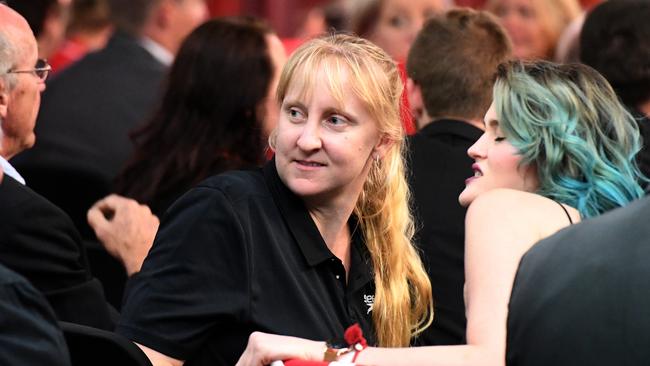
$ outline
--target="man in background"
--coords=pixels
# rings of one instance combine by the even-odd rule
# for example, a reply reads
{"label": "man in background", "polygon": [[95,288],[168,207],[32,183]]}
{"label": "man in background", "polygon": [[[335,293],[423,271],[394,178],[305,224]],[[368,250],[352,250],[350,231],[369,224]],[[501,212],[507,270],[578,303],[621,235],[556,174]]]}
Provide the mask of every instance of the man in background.
{"label": "man in background", "polygon": [[483,117],[492,100],[492,88],[497,65],[511,56],[511,45],[505,31],[490,14],[466,9],[456,9],[428,20],[418,35],[409,53],[406,66],[408,75],[407,86],[410,105],[419,132],[409,138],[410,186],[412,190],[417,227],[416,240],[432,283],[435,316],[433,324],[418,338],[417,345],[448,345],[465,343],[465,309],[463,296],[464,276],[464,226],[465,210],[458,202],[458,196],[465,186],[465,180],[473,175],[472,162],[466,151],[483,134]]}

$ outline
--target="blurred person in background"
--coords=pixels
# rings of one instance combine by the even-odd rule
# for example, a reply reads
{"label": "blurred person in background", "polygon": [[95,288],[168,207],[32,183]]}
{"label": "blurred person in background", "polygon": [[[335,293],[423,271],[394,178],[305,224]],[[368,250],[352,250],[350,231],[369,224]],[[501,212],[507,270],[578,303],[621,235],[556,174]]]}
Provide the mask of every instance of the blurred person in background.
{"label": "blurred person in background", "polygon": [[580,36],[580,61],[593,67],[605,76],[628,109],[636,118],[644,141],[642,150],[638,156],[638,162],[642,171],[646,176],[650,177],[650,24],[650,2],[643,0],[619,0],[604,2],[596,7],[588,14]]}
{"label": "blurred person in background", "polygon": [[71,0],[6,0],[7,5],[15,10],[25,18],[30,26],[37,40],[38,46],[39,58],[48,59],[57,51],[64,41],[66,29],[69,21],[70,5]]}
{"label": "blurred person in background", "polygon": [[[348,27],[353,33],[374,43],[383,49],[397,61],[403,81],[406,80],[404,66],[410,47],[426,19],[435,14],[443,12],[453,4],[453,0],[348,0],[346,11],[348,12]],[[405,92],[402,96],[403,109],[402,114],[402,122],[407,134],[413,134],[415,130],[414,122],[410,114],[407,96]]]}
{"label": "blurred person in background", "polygon": [[484,127],[482,119],[492,100],[492,89],[498,64],[511,57],[511,44],[506,32],[493,15],[484,11],[478,12],[462,7],[428,19],[412,46],[407,61],[407,86],[411,108],[419,131],[408,138],[409,182],[412,193],[412,205],[418,224],[415,238],[432,284],[435,317],[433,324],[418,337],[417,345],[465,344],[465,330],[466,326],[464,296],[465,208],[458,204],[458,196],[465,187],[465,180],[473,174],[471,159],[466,152],[482,134]]}
{"label": "blurred person in background", "polygon": [[[112,191],[112,182],[133,150],[128,133],[149,118],[161,93],[163,78],[183,39],[208,16],[205,0],[109,0],[111,18],[116,28],[106,47],[98,52],[91,53],[53,78],[44,94],[36,131],[40,141],[33,149],[14,161],[36,191],[51,199],[71,216],[85,238],[94,239],[92,232],[86,223],[86,212],[92,204]],[[57,188],[51,185],[52,180],[58,181]]]}
{"label": "blurred person in background", "polygon": [[553,60],[558,40],[564,30],[581,12],[581,7],[577,0],[487,0],[486,9],[498,16],[512,39],[514,50],[514,56],[520,59],[529,60],[540,59]]}
{"label": "blurred person in background", "polygon": [[88,52],[103,48],[106,44],[113,30],[110,19],[108,0],[72,0],[71,16],[66,33],[66,38],[62,46],[48,59],[54,72],[59,72],[71,63],[76,61],[82,57]]}
{"label": "blurred person in background", "polygon": [[89,54],[52,78],[42,98],[42,104],[35,132],[39,140],[33,149],[11,161],[18,168],[34,190],[47,198],[68,213],[86,241],[91,266],[104,284],[111,303],[119,308],[125,275],[122,264],[114,261],[97,242],[93,232],[86,222],[86,211],[97,201],[111,192],[113,181],[132,151],[129,132],[149,118],[162,91],[162,81],[183,39],[208,16],[205,0],[109,0],[111,18],[116,29],[105,48]]}
{"label": "blurred person in background", "polygon": [[410,47],[426,19],[434,14],[443,12],[454,3],[450,0],[349,0],[347,9],[349,16],[349,30],[361,37],[368,39],[382,48],[398,62],[405,62]]}
{"label": "blurred person in background", "polygon": [[215,19],[196,29],[183,44],[169,74],[164,95],[153,118],[133,134],[134,151],[121,174],[117,178],[116,191],[150,206],[154,214],[160,217],[175,200],[196,184],[210,176],[229,170],[252,168],[264,164],[268,135],[275,127],[279,112],[275,99],[275,91],[281,70],[286,58],[281,42],[272,30],[259,20],[244,17]]}

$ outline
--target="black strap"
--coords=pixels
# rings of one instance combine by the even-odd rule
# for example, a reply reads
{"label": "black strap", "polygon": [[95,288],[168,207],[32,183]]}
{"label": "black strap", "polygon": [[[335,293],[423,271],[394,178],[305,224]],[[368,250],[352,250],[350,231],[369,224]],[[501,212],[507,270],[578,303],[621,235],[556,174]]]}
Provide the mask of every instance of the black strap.
{"label": "black strap", "polygon": [[571,225],[573,224],[573,221],[568,211],[564,206],[562,203],[558,202],[557,202],[564,211],[566,214]]}

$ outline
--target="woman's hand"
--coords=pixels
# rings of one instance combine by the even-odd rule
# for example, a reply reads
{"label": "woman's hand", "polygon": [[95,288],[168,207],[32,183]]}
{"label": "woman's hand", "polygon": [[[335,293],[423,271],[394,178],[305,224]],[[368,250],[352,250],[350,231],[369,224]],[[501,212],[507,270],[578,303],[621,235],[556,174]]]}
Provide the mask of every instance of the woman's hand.
{"label": "woman's hand", "polygon": [[259,332],[253,332],[249,337],[248,345],[235,366],[259,366],[268,365],[275,360],[298,359],[317,361],[322,360],[326,347],[324,342],[313,341],[295,337],[275,335]]}

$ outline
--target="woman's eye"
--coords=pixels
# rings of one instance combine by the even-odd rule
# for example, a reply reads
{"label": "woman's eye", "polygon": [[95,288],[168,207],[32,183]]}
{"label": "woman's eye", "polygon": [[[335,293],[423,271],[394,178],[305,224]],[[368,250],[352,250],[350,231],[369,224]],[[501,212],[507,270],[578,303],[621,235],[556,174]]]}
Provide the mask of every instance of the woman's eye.
{"label": "woman's eye", "polygon": [[389,25],[393,27],[398,28],[402,27],[406,24],[406,20],[404,16],[402,16],[397,15],[389,18],[388,21]]}
{"label": "woman's eye", "polygon": [[534,9],[524,6],[522,6],[518,8],[518,12],[521,17],[525,19],[530,19],[534,18],[535,14]]}
{"label": "woman's eye", "polygon": [[500,142],[506,140],[506,138],[504,137],[495,137],[494,141],[496,142]]}
{"label": "woman's eye", "polygon": [[334,115],[335,116],[330,116],[327,120],[328,123],[334,126],[341,126],[347,123],[348,121],[344,118],[343,117]]}
{"label": "woman's eye", "polygon": [[302,116],[302,112],[296,108],[288,108],[287,111],[288,116],[293,120],[300,119]]}

